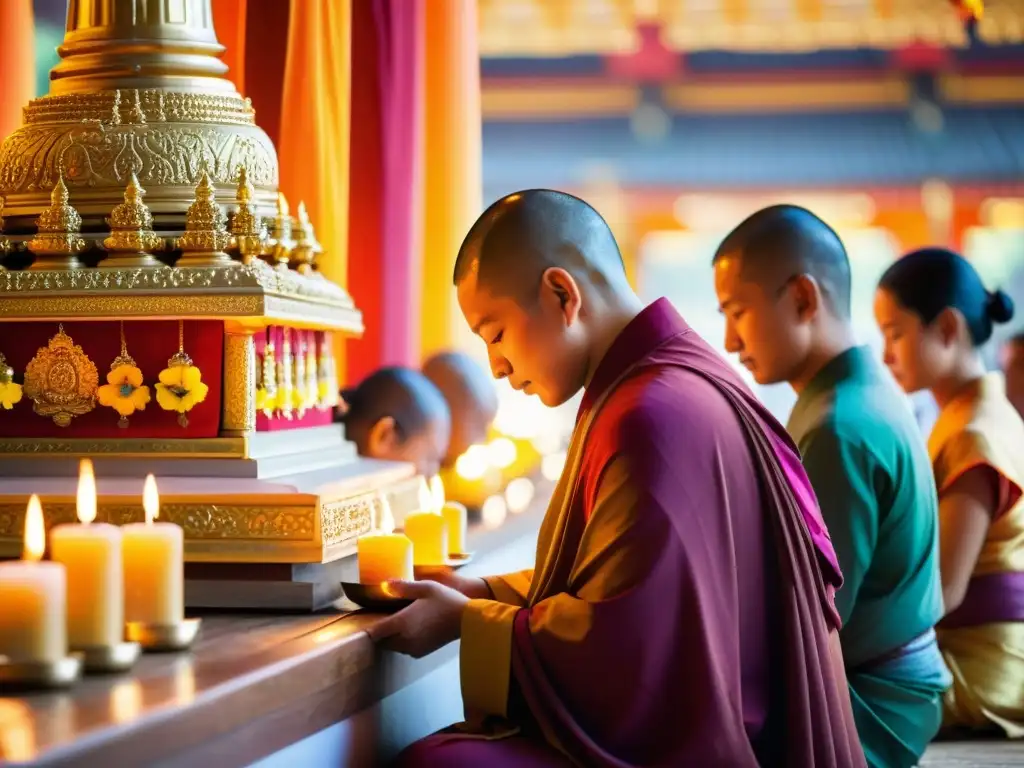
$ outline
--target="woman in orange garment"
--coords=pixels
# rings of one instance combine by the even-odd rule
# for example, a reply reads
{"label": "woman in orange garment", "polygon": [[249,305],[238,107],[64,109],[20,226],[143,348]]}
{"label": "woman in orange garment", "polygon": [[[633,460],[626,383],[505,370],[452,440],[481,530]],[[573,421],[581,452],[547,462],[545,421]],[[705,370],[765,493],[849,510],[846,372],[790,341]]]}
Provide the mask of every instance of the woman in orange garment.
{"label": "woman in orange garment", "polygon": [[1013,303],[1003,291],[987,292],[974,268],[961,256],[945,249],[931,248],[912,252],[894,263],[881,278],[875,301],[875,316],[885,338],[885,362],[906,392],[930,389],[941,409],[928,445],[939,496],[940,553],[945,616],[938,628],[939,645],[955,681],[944,700],[944,725],[978,730],[1001,729],[1010,737],[1024,737],[1024,503],[1021,499],[1024,482],[1024,422],[1008,400],[999,373],[987,373],[978,350],[991,336],[994,323],[1008,322],[1013,316]]}

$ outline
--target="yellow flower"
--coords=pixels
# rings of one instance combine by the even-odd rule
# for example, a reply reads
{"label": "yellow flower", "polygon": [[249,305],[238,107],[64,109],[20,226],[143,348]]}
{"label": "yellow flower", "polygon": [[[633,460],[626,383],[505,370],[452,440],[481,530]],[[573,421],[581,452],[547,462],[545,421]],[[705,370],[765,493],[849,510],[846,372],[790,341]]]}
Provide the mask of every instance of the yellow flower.
{"label": "yellow flower", "polygon": [[155,385],[158,405],[165,410],[177,412],[181,414],[189,411],[197,404],[203,402],[208,392],[208,386],[201,381],[201,372],[197,367],[190,365],[173,365],[161,371],[159,375],[159,382]]}
{"label": "yellow flower", "polygon": [[18,403],[22,398],[22,386],[14,382],[0,382],[0,407],[6,410],[12,409],[14,404]]}
{"label": "yellow flower", "polygon": [[143,377],[140,369],[132,365],[122,364],[114,367],[106,376],[107,384],[98,388],[97,395],[101,405],[113,408],[121,417],[128,417],[136,411],[142,411],[151,398],[148,386],[142,385]]}

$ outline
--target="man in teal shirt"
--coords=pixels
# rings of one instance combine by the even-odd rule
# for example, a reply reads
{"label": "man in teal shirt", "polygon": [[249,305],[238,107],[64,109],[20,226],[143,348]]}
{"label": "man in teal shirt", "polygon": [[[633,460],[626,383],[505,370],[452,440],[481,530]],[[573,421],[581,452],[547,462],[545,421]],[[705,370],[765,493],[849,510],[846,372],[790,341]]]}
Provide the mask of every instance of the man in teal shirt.
{"label": "man in teal shirt", "polygon": [[763,209],[742,222],[721,244],[714,259],[715,288],[726,323],[725,349],[736,354],[760,384],[788,382],[799,396],[787,427],[799,448],[835,548],[845,580],[835,599],[843,624],[840,635],[858,733],[871,767],[895,768],[914,766],[941,725],[941,696],[951,680],[937,649],[933,627],[943,613],[937,542],[937,498],[929,459],[908,403],[867,348],[856,344],[850,318],[850,265],[839,235],[810,211],[783,204]]}

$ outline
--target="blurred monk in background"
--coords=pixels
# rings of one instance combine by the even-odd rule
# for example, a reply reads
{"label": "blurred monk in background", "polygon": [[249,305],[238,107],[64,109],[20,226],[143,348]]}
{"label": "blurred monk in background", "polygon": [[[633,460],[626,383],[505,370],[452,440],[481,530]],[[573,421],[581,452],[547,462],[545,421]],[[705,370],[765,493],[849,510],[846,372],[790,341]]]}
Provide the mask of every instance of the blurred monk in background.
{"label": "blurred monk in background", "polygon": [[498,402],[496,389],[488,374],[478,362],[465,353],[452,351],[436,354],[423,365],[423,373],[443,394],[451,413],[451,435],[443,466],[448,467],[454,466],[456,459],[472,445],[485,442],[498,410]]}
{"label": "blurred monk in background", "polygon": [[453,277],[468,325],[486,342],[493,375],[554,408],[585,389],[567,460],[540,531],[535,569],[486,579],[449,575],[444,582],[393,582],[392,589],[416,602],[370,629],[381,646],[419,657],[461,637],[461,676],[466,722],[412,745],[399,759],[408,766],[732,766],[865,766],[847,691],[833,594],[842,582],[837,560],[794,445],[723,360],[689,327],[666,299],[644,307],[628,283],[619,249],[604,219],[586,202],[558,191],[528,190],[498,200],[478,219],[460,249]]}
{"label": "blurred monk in background", "polygon": [[403,367],[384,367],[367,376],[357,387],[340,392],[342,403],[335,411],[335,420],[345,424],[346,437],[354,442],[360,455],[379,459],[410,462],[416,466],[419,473],[428,476],[436,474],[447,451],[451,426],[449,409],[441,392],[419,371]]}

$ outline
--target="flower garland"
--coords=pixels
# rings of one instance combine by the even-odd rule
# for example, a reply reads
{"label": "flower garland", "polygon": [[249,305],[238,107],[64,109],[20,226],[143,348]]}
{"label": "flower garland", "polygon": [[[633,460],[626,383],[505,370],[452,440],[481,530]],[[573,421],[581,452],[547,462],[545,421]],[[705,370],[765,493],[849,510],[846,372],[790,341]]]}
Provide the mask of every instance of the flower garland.
{"label": "flower garland", "polygon": [[4,356],[0,353],[0,406],[5,410],[11,410],[22,398],[22,386],[14,381],[14,370],[8,365]]}
{"label": "flower garland", "polygon": [[123,321],[120,328],[121,352],[112,362],[109,371],[106,376],[107,384],[98,388],[97,396],[101,405],[114,409],[119,415],[118,427],[127,428],[129,424],[128,417],[137,411],[142,411],[151,399],[149,388],[143,384],[143,374],[132,357],[127,352]]}
{"label": "flower garland", "polygon": [[188,427],[188,419],[186,414],[205,399],[209,388],[201,379],[201,371],[183,349],[183,321],[179,319],[179,348],[177,353],[168,360],[168,366],[159,373],[159,383],[155,384],[158,403],[163,410],[178,412],[178,423],[183,427]]}

